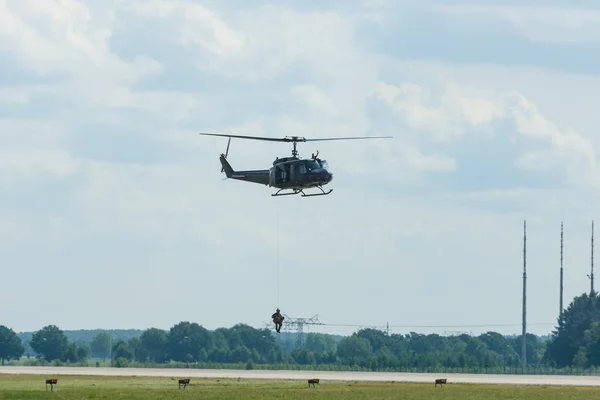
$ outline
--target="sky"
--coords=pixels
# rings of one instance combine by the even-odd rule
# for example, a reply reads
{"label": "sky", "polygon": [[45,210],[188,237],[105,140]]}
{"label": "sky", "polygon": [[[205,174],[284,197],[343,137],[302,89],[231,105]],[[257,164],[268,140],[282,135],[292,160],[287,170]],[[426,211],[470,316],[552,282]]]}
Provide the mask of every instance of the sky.
{"label": "sky", "polygon": [[[17,331],[33,331],[52,323],[63,329],[167,329],[181,321],[194,321],[209,329],[245,323],[262,329],[277,306],[291,318],[317,317],[325,325],[309,327],[309,331],[348,334],[363,326],[386,326],[394,333],[498,332],[519,335],[522,315],[523,221],[527,220],[527,332],[543,335],[554,329],[559,310],[560,228],[564,222],[564,304],[590,289],[591,225],[600,212],[600,112],[600,4],[580,0],[578,8],[560,1],[399,1],[389,0],[335,1],[47,0],[0,0],[0,258],[2,323]],[[300,157],[319,151],[334,173],[330,196],[306,198],[298,196],[271,197],[274,188],[225,179],[218,158],[228,139],[200,136],[198,131],[279,137],[394,136],[364,141],[299,143]],[[227,160],[238,170],[268,168],[275,158],[291,155],[291,144],[233,139]]]}

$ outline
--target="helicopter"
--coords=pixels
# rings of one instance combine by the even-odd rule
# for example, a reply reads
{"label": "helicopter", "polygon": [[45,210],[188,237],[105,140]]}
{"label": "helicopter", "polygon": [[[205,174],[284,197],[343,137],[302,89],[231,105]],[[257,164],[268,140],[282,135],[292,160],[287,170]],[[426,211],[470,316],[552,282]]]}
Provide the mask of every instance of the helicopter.
{"label": "helicopter", "polygon": [[[200,135],[225,137],[229,137],[226,152],[219,157],[222,167],[221,172],[226,174],[226,179],[232,179],[255,183],[279,189],[276,193],[270,195],[275,196],[295,195],[299,194],[303,197],[321,196],[330,194],[334,189],[330,189],[326,192],[323,187],[332,181],[333,175],[329,168],[327,161],[318,157],[319,152],[312,154],[311,158],[300,158],[297,149],[297,142],[327,141],[340,140],[390,138],[393,136],[345,137],[307,139],[303,137],[293,136],[288,136],[281,138],[237,135],[201,132]],[[291,142],[293,146],[291,157],[276,158],[269,169],[236,171],[231,166],[227,160],[231,138],[235,138],[279,142]],[[319,189],[322,193],[312,193],[306,194],[304,191],[309,189]]]}

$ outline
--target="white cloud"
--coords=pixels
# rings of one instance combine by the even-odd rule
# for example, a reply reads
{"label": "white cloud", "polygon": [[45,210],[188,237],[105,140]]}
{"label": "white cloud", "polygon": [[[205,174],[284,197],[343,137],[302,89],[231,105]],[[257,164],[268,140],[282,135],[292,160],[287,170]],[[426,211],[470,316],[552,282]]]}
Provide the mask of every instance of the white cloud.
{"label": "white cloud", "polygon": [[173,26],[177,39],[177,43],[192,49],[196,45],[217,56],[222,57],[238,51],[244,46],[246,41],[244,37],[229,27],[218,12],[209,9],[195,2],[184,0],[171,1],[151,0],[149,1],[135,1],[127,8],[138,15],[147,18],[156,18],[169,21],[177,20],[177,24]]}
{"label": "white cloud", "polygon": [[128,83],[152,73],[159,71],[159,64],[146,57],[137,58],[131,65],[121,60],[110,51],[108,42],[112,27],[103,14],[92,18],[89,8],[81,2],[73,0],[67,1],[50,1],[41,3],[34,1],[5,1],[2,15],[2,32],[9,51],[13,54],[28,68],[43,75],[58,72],[69,72],[80,78],[110,78],[114,80]]}
{"label": "white cloud", "polygon": [[33,149],[25,152],[7,151],[0,151],[0,169],[10,171],[10,174],[3,174],[3,177],[10,179],[13,174],[18,176],[22,179],[28,176],[35,176],[43,172],[50,172],[57,175],[68,175],[77,171],[77,162],[65,151]]}
{"label": "white cloud", "polygon": [[524,3],[517,5],[499,5],[495,4],[483,5],[442,5],[438,9],[457,17],[466,17],[478,20],[482,23],[490,19],[496,20],[501,19],[513,24],[516,29],[528,39],[534,42],[547,43],[600,43],[600,10],[591,8],[567,6],[563,4],[555,5],[546,2],[535,6]]}
{"label": "white cloud", "polygon": [[600,30],[599,26],[600,18],[600,10],[572,9],[565,7],[558,7],[554,8],[546,7],[521,7],[496,10],[504,18],[515,25],[527,38],[535,42],[568,43],[579,43],[583,42],[594,43],[600,43]]}
{"label": "white cloud", "polygon": [[324,90],[320,89],[314,85],[295,85],[290,90],[292,94],[297,96],[304,103],[318,113],[320,113],[328,117],[335,117],[339,116],[336,106],[333,100]]}
{"label": "white cloud", "polygon": [[[354,29],[352,17],[331,11],[299,12],[270,5],[246,9],[228,10],[228,18],[223,18],[220,13],[211,11],[195,3],[184,0],[170,3],[167,7],[163,1],[137,2],[130,9],[153,22],[158,18],[162,19],[168,30],[174,30],[176,37],[174,42],[185,46],[196,59],[201,71],[248,79],[268,79],[280,74],[290,67],[298,65],[319,74],[330,77],[346,70],[348,66],[340,71],[341,64],[356,56],[352,44]],[[165,21],[164,18],[183,16],[184,17]],[[354,73],[357,66],[351,64]]]}
{"label": "white cloud", "polygon": [[456,169],[456,160],[450,157],[438,154],[426,155],[414,145],[410,144],[406,144],[401,151],[401,157],[406,160],[406,165],[411,169],[423,171],[451,171]]}
{"label": "white cloud", "polygon": [[30,98],[26,89],[22,88],[5,88],[0,94],[0,104],[4,103],[5,104],[21,104],[29,102]]}
{"label": "white cloud", "polygon": [[[452,139],[448,136],[464,135],[466,127],[479,127],[489,123],[493,120],[503,117],[503,109],[499,99],[491,100],[488,94],[469,87],[460,87],[455,84],[449,83],[440,97],[431,94],[429,89],[413,83],[407,82],[396,86],[384,83],[378,83],[377,95],[395,110],[405,117],[409,126],[413,128],[425,129],[438,139]],[[426,103],[436,103],[440,101],[440,107],[428,107]]]}
{"label": "white cloud", "polygon": [[[493,123],[503,120],[508,120],[514,123],[514,134],[528,136],[542,140],[551,147],[538,147],[521,155],[517,163],[523,168],[540,171],[554,169],[566,170],[572,182],[587,185],[596,185],[599,172],[596,153],[590,140],[571,129],[561,130],[557,125],[540,113],[535,104],[516,91],[500,93],[478,90],[468,86],[461,86],[451,82],[444,87],[442,95],[436,96],[431,95],[427,88],[408,82],[397,85],[378,83],[377,96],[399,114],[411,128],[423,130],[436,140],[453,140],[454,137],[467,134],[481,135],[486,133],[503,134],[494,129]],[[514,143],[519,141],[518,137],[507,138]]]}
{"label": "white cloud", "polygon": [[[0,37],[5,45],[4,50],[24,68],[42,76],[58,76],[71,82],[66,85],[54,84],[40,88],[44,94],[60,98],[78,98],[78,105],[118,107],[127,106],[139,106],[154,101],[146,95],[135,95],[128,86],[145,78],[162,72],[161,64],[150,57],[143,55],[137,55],[130,61],[123,60],[110,49],[110,41],[115,20],[114,11],[106,8],[94,8],[93,12],[85,3],[73,0],[39,2],[30,0],[6,0],[2,2],[3,10],[0,14]],[[23,90],[23,86],[12,90]],[[158,111],[169,111],[164,107]],[[34,86],[33,93],[39,92]]]}

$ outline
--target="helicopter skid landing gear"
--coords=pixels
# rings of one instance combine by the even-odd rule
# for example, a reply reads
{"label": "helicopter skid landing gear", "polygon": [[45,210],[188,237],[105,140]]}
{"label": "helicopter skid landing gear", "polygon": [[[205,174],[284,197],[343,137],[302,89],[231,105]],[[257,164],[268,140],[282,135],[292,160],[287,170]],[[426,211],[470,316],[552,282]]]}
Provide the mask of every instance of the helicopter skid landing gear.
{"label": "helicopter skid landing gear", "polygon": [[281,190],[282,191],[287,189],[280,189],[275,193],[270,195],[274,197],[290,195],[295,195],[299,193],[299,191],[295,190],[293,192],[285,193],[280,194]]}
{"label": "helicopter skid landing gear", "polygon": [[302,192],[302,197],[303,197],[322,196],[330,194],[333,190],[333,189],[328,190],[330,191],[325,192],[321,186],[317,187],[322,193],[305,194],[302,190],[299,192]]}
{"label": "helicopter skid landing gear", "polygon": [[270,195],[274,197],[276,196],[295,195],[301,193],[302,198],[303,197],[307,197],[322,196],[330,194],[333,190],[333,189],[328,190],[330,191],[325,192],[322,187],[316,187],[323,193],[319,193],[305,194],[303,190],[304,189],[293,189],[292,188],[293,192],[279,194],[282,191],[287,189],[281,189],[276,192],[277,193]]}

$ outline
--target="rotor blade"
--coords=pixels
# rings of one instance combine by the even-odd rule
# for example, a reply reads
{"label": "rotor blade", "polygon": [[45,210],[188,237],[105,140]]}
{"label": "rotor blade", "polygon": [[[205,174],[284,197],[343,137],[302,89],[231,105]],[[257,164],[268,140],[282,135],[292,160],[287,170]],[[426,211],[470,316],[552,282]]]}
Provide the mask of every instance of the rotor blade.
{"label": "rotor blade", "polygon": [[262,137],[254,136],[236,135],[228,134],[206,133],[202,133],[201,131],[200,135],[213,136],[223,137],[236,138],[246,139],[259,140],[267,141],[284,142],[289,142],[292,141],[288,138],[276,138]]}
{"label": "rotor blade", "polygon": [[200,135],[213,136],[257,140],[269,141],[278,142],[303,142],[322,141],[345,140],[368,139],[389,138],[393,138],[393,136],[378,136],[356,137],[347,137],[325,138],[321,138],[307,139],[303,137],[293,136],[288,136],[283,138],[261,137],[257,136],[239,135],[228,134],[210,133],[201,132]]}
{"label": "rotor blade", "polygon": [[393,136],[369,136],[365,137],[347,137],[327,138],[323,138],[305,139],[304,141],[308,142],[317,141],[324,141],[343,140],[347,140],[364,139],[368,139],[389,138],[393,138]]}

